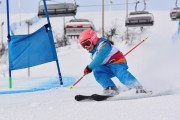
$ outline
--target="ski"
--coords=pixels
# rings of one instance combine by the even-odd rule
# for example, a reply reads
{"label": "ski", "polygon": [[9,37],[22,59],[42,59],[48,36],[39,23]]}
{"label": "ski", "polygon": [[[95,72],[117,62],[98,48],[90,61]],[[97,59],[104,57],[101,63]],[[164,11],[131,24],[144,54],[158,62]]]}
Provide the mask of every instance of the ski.
{"label": "ski", "polygon": [[108,100],[106,99],[110,98],[114,96],[106,95],[93,94],[89,96],[85,95],[77,95],[75,96],[75,100],[77,101],[90,100],[99,101]]}
{"label": "ski", "polygon": [[93,94],[88,96],[89,95],[76,95],[75,98],[76,101],[106,101],[104,100],[110,101],[125,100],[139,99],[146,98],[155,97],[168,95],[172,94],[172,91],[168,91],[158,92],[153,93],[152,91],[145,93],[137,93],[133,90],[129,90],[129,91],[122,92],[118,95],[114,96],[106,95]]}

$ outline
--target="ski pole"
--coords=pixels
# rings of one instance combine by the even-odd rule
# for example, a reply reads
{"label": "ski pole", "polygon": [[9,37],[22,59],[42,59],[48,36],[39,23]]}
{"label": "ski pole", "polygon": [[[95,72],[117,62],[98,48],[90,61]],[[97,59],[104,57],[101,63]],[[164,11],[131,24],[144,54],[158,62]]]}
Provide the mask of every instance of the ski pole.
{"label": "ski pole", "polygon": [[[146,40],[147,40],[148,37],[146,38],[139,43],[131,49],[125,54],[123,55],[126,56],[127,55],[132,51]],[[71,84],[70,89],[73,89],[76,84],[80,82],[85,75],[85,73],[81,78],[72,85]]]}
{"label": "ski pole", "polygon": [[76,84],[82,80],[82,79],[86,74],[83,75],[83,76],[72,85],[71,84],[70,89],[73,89]]}
{"label": "ski pole", "polygon": [[139,43],[130,50],[125,54],[123,55],[126,56],[127,55],[133,50],[141,44],[148,39],[148,37],[146,38]]}

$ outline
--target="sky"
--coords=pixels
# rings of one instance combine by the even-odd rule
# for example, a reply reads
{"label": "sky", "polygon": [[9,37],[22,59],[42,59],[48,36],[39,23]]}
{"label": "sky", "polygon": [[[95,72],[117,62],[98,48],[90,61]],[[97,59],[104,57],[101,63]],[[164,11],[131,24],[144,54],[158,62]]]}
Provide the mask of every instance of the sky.
{"label": "sky", "polygon": [[[10,8],[11,9],[10,11],[14,13],[33,12],[37,12],[38,8],[39,0],[9,0]],[[147,0],[146,3],[146,10],[165,10],[169,11],[171,9],[175,7],[175,0]],[[87,11],[101,11],[102,0],[76,0],[77,5],[79,5],[78,11],[80,12]],[[125,10],[125,6],[126,0],[112,0],[112,6],[110,6],[110,0],[104,0],[105,2],[105,10]],[[1,0],[2,2],[0,5],[0,13],[5,12],[6,12],[6,0]],[[136,0],[128,0],[129,4],[129,10],[135,10],[135,4]],[[142,3],[138,4],[138,10],[142,10],[144,8],[143,1],[144,0],[138,0]],[[74,2],[74,0],[53,0],[56,2]],[[19,9],[19,6],[21,6],[21,9]],[[96,5],[97,6],[92,6],[92,5]],[[19,3],[20,1],[20,5]],[[52,1],[51,3],[53,3]],[[179,3],[178,4],[179,6]]]}

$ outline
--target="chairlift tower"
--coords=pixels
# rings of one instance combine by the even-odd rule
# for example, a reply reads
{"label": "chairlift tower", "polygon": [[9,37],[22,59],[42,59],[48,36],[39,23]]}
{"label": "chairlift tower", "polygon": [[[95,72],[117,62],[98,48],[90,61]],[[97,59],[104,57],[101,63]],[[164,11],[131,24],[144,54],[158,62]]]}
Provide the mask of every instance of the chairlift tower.
{"label": "chairlift tower", "polygon": [[[128,0],[126,0],[126,20],[128,17]],[[126,39],[129,39],[128,28],[126,25]]]}
{"label": "chairlift tower", "polygon": [[1,44],[3,44],[3,28],[4,22],[1,22]]}
{"label": "chairlift tower", "polygon": [[[2,45],[3,43],[3,28],[4,22],[5,21],[1,22],[1,41],[0,41]],[[3,1],[0,1],[0,5],[2,2]]]}
{"label": "chairlift tower", "polygon": [[102,37],[104,37],[104,0],[102,0]]}
{"label": "chairlift tower", "polygon": [[21,27],[21,0],[18,0],[19,13],[19,17],[20,25]]}
{"label": "chairlift tower", "polygon": [[[26,22],[28,26],[28,35],[30,32],[30,26],[34,23],[30,20],[27,20]],[[28,77],[30,77],[30,68],[28,66]]]}

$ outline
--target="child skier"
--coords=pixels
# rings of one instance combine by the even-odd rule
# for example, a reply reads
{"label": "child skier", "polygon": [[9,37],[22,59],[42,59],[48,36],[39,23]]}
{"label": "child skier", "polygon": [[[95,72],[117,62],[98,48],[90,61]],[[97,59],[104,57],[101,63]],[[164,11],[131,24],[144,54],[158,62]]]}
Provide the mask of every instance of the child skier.
{"label": "child skier", "polygon": [[79,38],[79,42],[83,48],[87,50],[91,55],[92,62],[88,65],[86,67],[84,70],[84,73],[85,75],[90,73],[93,71],[94,76],[96,80],[104,89],[104,94],[111,95],[115,95],[119,94],[119,90],[111,79],[112,77],[116,77],[120,80],[119,81],[130,89],[136,89],[137,94],[139,92],[144,93],[146,92],[143,88],[142,86],[137,80],[127,69],[128,69],[127,62],[125,58],[121,52],[114,46],[113,46],[111,42],[104,38],[99,38],[96,33],[95,31],[88,29],[89,30],[85,30],[80,34]]}

